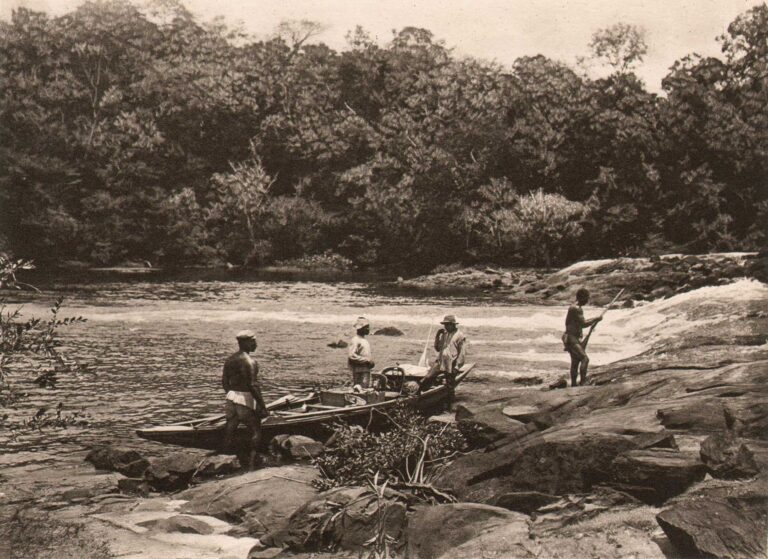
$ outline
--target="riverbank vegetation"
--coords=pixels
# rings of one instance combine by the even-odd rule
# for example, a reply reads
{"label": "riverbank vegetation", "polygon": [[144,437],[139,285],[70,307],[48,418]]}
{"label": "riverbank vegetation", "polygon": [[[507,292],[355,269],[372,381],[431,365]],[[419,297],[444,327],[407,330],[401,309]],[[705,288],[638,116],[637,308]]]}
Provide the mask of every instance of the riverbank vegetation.
{"label": "riverbank vegetation", "polygon": [[[87,321],[81,317],[59,317],[63,299],[59,298],[52,305],[48,320],[37,317],[24,318],[21,307],[6,305],[4,300],[0,298],[0,409],[8,408],[25,399],[26,393],[23,387],[30,384],[42,388],[55,388],[60,374],[86,369],[82,365],[66,357],[59,349],[61,343],[58,332],[60,328]],[[19,421],[10,420],[7,413],[0,416],[0,426],[8,430],[13,438],[17,429],[41,429],[45,427],[61,427],[86,424],[89,418],[85,412],[63,413],[61,402],[55,411],[46,407],[39,408],[30,418]],[[0,289],[37,289],[33,286],[17,281],[16,274],[21,270],[34,268],[32,262],[0,255]]]}
{"label": "riverbank vegetation", "polygon": [[594,33],[590,65],[603,67],[602,78],[541,55],[520,58],[510,67],[459,56],[426,29],[404,27],[387,44],[378,44],[360,27],[349,32],[347,49],[338,52],[313,40],[320,27],[309,22],[285,22],[273,38],[257,40],[219,22],[201,23],[179,2],[157,2],[144,9],[122,0],[88,2],[59,18],[21,8],[0,25],[1,134],[0,165],[1,242],[18,255],[45,265],[73,261],[102,264],[138,261],[167,265],[231,263],[258,265],[332,251],[358,265],[425,271],[439,264],[485,262],[552,266],[584,258],[676,250],[749,249],[765,244],[768,121],[766,84],[768,5],[757,6],[735,19],[720,39],[721,57],[688,56],[674,63],[663,83],[663,95],[652,94],[633,72],[647,49],[642,33],[621,23]]}

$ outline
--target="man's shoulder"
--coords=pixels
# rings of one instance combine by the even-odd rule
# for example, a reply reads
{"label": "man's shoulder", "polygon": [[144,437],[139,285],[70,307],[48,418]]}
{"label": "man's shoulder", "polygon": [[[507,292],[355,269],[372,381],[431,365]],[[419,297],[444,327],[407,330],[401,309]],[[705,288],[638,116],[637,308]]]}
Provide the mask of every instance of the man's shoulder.
{"label": "man's shoulder", "polygon": [[245,353],[239,351],[230,355],[225,361],[225,365],[228,364],[247,363],[252,362]]}

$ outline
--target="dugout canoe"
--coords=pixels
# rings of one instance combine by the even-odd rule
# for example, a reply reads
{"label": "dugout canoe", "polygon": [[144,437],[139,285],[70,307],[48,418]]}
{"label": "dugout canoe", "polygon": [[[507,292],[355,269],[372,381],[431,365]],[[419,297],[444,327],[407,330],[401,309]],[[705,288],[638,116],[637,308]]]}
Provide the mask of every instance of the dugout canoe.
{"label": "dugout canoe", "polygon": [[[374,427],[381,423],[387,411],[400,403],[404,403],[417,411],[427,414],[439,411],[444,408],[456,387],[471,371],[476,364],[466,364],[460,370],[452,387],[445,384],[439,384],[419,394],[408,394],[403,390],[409,381],[418,381],[426,373],[426,368],[406,365],[384,369],[379,375],[387,380],[386,390],[363,393],[356,393],[350,388],[338,388],[326,390],[300,397],[288,395],[268,404],[270,415],[262,423],[262,444],[265,449],[273,437],[283,434],[300,434],[323,440],[330,434],[332,423],[339,421],[365,426]],[[139,437],[149,440],[183,447],[218,450],[224,437],[224,415],[215,415],[167,425],[143,428],[136,431]],[[237,429],[234,445],[243,446],[248,445],[248,433],[244,425]]]}

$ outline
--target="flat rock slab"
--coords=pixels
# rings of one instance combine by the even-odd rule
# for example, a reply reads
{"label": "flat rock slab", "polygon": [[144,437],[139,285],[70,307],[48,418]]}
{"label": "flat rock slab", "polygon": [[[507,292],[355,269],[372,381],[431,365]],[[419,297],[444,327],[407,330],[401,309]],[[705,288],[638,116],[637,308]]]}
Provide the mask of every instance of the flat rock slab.
{"label": "flat rock slab", "polygon": [[527,517],[522,514],[510,511],[504,508],[486,505],[469,503],[455,503],[433,506],[419,507],[410,518],[407,533],[408,555],[422,559],[435,559],[442,557],[453,549],[495,528],[506,526],[513,526],[516,532],[527,539]]}
{"label": "flat rock slab", "polygon": [[625,491],[650,504],[660,504],[672,497],[681,493],[695,481],[703,480],[707,470],[695,453],[677,451],[672,449],[653,448],[642,450],[633,450],[622,453],[613,460],[610,467],[610,479],[619,484]]}
{"label": "flat rock slab", "polygon": [[691,497],[656,515],[657,521],[671,542],[679,552],[685,556],[726,558],[731,559],[752,559],[766,556],[766,533],[768,533],[768,497],[755,495],[744,498],[733,498],[717,495]]}
{"label": "flat rock slab", "polygon": [[507,417],[526,423],[532,421],[535,416],[541,412],[537,406],[516,405],[514,406],[507,406],[502,409],[502,414]]}

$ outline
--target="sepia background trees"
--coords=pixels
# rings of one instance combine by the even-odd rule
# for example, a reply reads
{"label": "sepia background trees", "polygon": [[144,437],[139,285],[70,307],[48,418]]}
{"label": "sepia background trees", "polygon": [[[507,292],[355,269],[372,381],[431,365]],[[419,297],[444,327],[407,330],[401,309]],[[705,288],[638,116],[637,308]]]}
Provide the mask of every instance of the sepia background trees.
{"label": "sepia background trees", "polygon": [[0,247],[45,265],[74,260],[102,265],[140,259],[163,265],[231,263],[253,265],[332,251],[360,265],[417,271],[442,263],[496,262],[501,264],[556,265],[587,257],[679,250],[750,249],[765,247],[768,218],[768,7],[761,5],[739,16],[721,39],[721,58],[690,56],[676,62],[663,82],[664,95],[650,93],[633,72],[647,49],[642,32],[623,23],[595,32],[590,47],[604,77],[592,78],[582,69],[540,56],[519,58],[511,68],[457,56],[426,29],[402,28],[387,45],[375,44],[362,28],[349,31],[348,49],[338,52],[312,40],[321,29],[315,22],[285,22],[272,39],[257,41],[218,22],[199,23],[181,3],[164,0],[144,9],[125,1],[88,2],[60,18],[19,8],[0,30]]}

